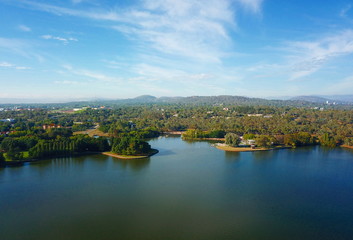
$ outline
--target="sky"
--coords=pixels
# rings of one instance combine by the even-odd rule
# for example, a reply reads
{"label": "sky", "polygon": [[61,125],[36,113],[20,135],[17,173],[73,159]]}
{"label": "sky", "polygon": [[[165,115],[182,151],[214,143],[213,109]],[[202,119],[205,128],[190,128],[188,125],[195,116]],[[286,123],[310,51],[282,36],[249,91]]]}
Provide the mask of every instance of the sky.
{"label": "sky", "polygon": [[52,101],[56,100],[113,99],[130,98],[146,94],[156,96],[186,96],[235,95],[253,97],[274,97],[308,95],[353,94],[353,1],[341,0],[179,0],[114,0],[0,0],[0,98],[11,99],[15,98]]}

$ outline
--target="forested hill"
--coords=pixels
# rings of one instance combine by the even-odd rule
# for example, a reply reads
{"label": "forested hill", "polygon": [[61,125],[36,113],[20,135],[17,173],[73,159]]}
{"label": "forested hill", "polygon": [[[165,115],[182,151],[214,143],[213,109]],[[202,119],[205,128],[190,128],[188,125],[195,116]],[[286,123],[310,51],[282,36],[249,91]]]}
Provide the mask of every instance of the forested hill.
{"label": "forested hill", "polygon": [[[162,104],[176,104],[200,106],[204,105],[233,106],[278,106],[301,107],[316,107],[327,106],[326,101],[312,101],[306,98],[302,98],[287,100],[271,100],[259,98],[253,98],[241,96],[222,95],[218,96],[201,96],[179,97],[162,97],[158,98],[150,95],[143,95],[135,98],[111,100],[103,99],[99,99],[90,101],[70,102],[66,103],[36,104],[20,104],[24,106],[55,107],[66,107],[101,106],[112,107],[120,105]],[[0,104],[1,107],[7,106],[15,104]],[[337,105],[350,105],[346,103],[337,103]]]}

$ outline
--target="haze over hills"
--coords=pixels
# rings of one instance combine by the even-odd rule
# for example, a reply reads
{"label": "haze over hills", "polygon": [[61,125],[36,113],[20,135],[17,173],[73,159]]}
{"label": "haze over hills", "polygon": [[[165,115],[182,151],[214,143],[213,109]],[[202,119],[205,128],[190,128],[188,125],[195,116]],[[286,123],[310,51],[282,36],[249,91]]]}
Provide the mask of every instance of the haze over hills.
{"label": "haze over hills", "polygon": [[290,98],[290,100],[295,100],[311,102],[316,103],[327,103],[325,102],[333,103],[333,102],[341,104],[352,104],[353,102],[353,95],[309,95],[307,96],[298,96]]}
{"label": "haze over hills", "polygon": [[46,106],[44,105],[56,106],[60,105],[65,106],[76,106],[99,105],[110,106],[126,104],[174,104],[197,105],[249,105],[254,106],[258,105],[271,106],[311,106],[332,104],[334,103],[338,105],[353,105],[353,95],[335,96],[319,97],[321,96],[302,96],[294,97],[288,100],[282,100],[268,99],[226,95],[214,96],[199,96],[179,97],[181,96],[173,97],[157,97],[150,95],[142,95],[134,98],[122,99],[97,99],[97,98],[89,100],[86,99],[82,100],[70,101],[65,102],[49,101],[53,99],[48,99],[48,103],[41,99],[35,103],[32,102],[28,99],[0,99],[0,105],[35,105],[39,105]]}

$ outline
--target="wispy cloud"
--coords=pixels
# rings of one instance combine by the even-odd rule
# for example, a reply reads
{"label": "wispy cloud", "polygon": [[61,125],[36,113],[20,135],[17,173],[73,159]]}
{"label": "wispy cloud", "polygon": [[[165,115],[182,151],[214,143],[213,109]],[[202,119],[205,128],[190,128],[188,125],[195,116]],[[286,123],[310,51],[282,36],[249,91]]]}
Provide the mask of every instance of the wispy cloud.
{"label": "wispy cloud", "polygon": [[239,2],[246,8],[255,13],[261,13],[261,9],[263,1],[264,0],[236,0]]}
{"label": "wispy cloud", "polygon": [[25,58],[34,59],[38,60],[40,62],[44,61],[44,59],[43,55],[34,50],[33,49],[33,42],[26,40],[14,38],[1,38],[0,36],[0,51],[6,52],[12,54],[16,54],[25,57]]}
{"label": "wispy cloud", "polygon": [[69,65],[64,65],[63,68],[67,70],[70,73],[79,76],[87,78],[91,80],[96,80],[106,82],[114,82],[119,83],[123,81],[119,78],[110,76],[100,73],[89,70],[83,69],[76,69]]}
{"label": "wispy cloud", "polygon": [[289,42],[286,50],[290,52],[288,59],[292,66],[292,74],[288,80],[295,80],[302,77],[307,76],[320,70],[324,64],[330,60],[340,56],[352,54],[353,52],[353,30],[349,29],[338,33],[337,34],[328,36],[315,41]]}
{"label": "wispy cloud", "polygon": [[[178,56],[205,62],[220,63],[224,57],[234,50],[233,41],[229,34],[237,28],[234,5],[232,0],[140,0],[137,5],[130,8],[120,9],[112,8],[107,10],[100,8],[79,10],[24,0],[19,3],[25,6],[39,10],[49,12],[58,15],[66,15],[104,21],[110,21],[103,26],[117,30],[136,42],[136,46],[142,46],[144,51],[149,51],[153,50],[168,55]],[[261,12],[261,5],[263,0],[237,0],[243,8],[247,8],[256,13]]]}
{"label": "wispy cloud", "polygon": [[352,6],[350,3],[349,5],[348,5],[341,9],[340,14],[339,12],[339,16],[345,18],[347,17],[347,13],[351,10]]}
{"label": "wispy cloud", "polygon": [[234,13],[230,7],[230,2],[226,0],[207,0],[203,1],[197,0],[145,0],[139,8],[132,11],[124,12],[124,16],[127,23],[121,23],[113,28],[131,37],[147,48],[152,49],[164,54],[178,56],[205,62],[221,62],[222,57],[226,55],[227,50],[231,50],[232,42],[228,32],[228,28],[236,28],[236,23],[234,17]]}
{"label": "wispy cloud", "polygon": [[31,69],[30,67],[20,66],[10,63],[6,62],[0,62],[0,67],[3,68],[8,68],[20,70],[26,70]]}
{"label": "wispy cloud", "polygon": [[48,40],[56,40],[61,42],[65,44],[65,45],[68,44],[68,43],[73,41],[76,42],[78,41],[78,39],[70,37],[71,38],[65,38],[56,36],[48,35],[42,35],[41,38]]}
{"label": "wispy cloud", "polygon": [[31,32],[32,31],[31,28],[25,25],[20,25],[19,24],[18,29],[24,32]]}
{"label": "wispy cloud", "polygon": [[80,10],[62,7],[57,6],[53,5],[30,1],[24,0],[22,1],[17,3],[23,6],[34,9],[50,13],[61,16],[64,15],[88,18],[98,20],[119,21],[123,21],[123,17],[119,16],[115,11],[111,10],[98,9],[84,10]]}

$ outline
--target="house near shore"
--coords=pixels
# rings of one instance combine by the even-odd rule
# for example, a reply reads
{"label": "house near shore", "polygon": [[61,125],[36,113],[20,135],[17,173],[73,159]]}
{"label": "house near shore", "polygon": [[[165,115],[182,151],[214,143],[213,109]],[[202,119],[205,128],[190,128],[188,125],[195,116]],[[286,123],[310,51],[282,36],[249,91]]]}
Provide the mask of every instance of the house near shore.
{"label": "house near shore", "polygon": [[62,128],[62,126],[61,125],[51,124],[44,124],[42,127],[44,130],[56,128]]}
{"label": "house near shore", "polygon": [[241,144],[239,145],[246,145],[255,146],[256,142],[254,139],[249,139],[245,140],[241,135],[240,140],[241,138]]}

